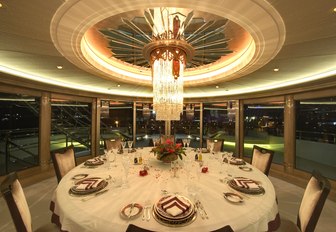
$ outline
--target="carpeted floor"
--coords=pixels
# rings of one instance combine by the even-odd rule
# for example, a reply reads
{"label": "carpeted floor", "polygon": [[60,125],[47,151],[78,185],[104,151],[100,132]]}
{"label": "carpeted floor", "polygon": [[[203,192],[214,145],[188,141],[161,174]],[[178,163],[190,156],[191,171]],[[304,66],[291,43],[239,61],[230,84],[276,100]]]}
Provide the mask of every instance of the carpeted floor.
{"label": "carpeted floor", "polygon": [[[57,184],[56,177],[54,177],[24,188],[25,193],[31,212],[33,224],[33,228],[37,228],[45,224],[50,223],[51,212],[49,210],[50,199]],[[279,209],[281,217],[285,216],[292,221],[296,221],[296,217],[299,205],[303,195],[304,189],[298,187],[276,178],[270,177],[270,178],[274,185],[277,195],[279,203]],[[335,231],[336,225],[335,214],[336,216],[336,203],[327,199],[315,232]],[[16,232],[6,204],[3,198],[0,198],[0,231],[5,232]]]}

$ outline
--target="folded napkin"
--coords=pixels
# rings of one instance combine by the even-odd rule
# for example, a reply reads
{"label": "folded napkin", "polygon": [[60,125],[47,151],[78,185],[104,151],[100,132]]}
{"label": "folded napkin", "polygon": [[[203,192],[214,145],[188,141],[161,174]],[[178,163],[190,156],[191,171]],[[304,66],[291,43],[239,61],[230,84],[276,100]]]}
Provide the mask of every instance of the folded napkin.
{"label": "folded napkin", "polygon": [[88,164],[95,165],[104,163],[103,159],[96,157],[97,158],[89,159],[84,163]]}
{"label": "folded napkin", "polygon": [[242,177],[238,177],[233,179],[237,186],[242,187],[240,188],[251,189],[258,189],[260,188],[258,184],[254,181],[250,179]]}
{"label": "folded napkin", "polygon": [[76,188],[76,190],[84,191],[87,190],[94,189],[98,187],[102,181],[105,181],[101,178],[95,177],[93,178],[88,178],[81,181],[79,183]]}
{"label": "folded napkin", "polygon": [[161,204],[162,209],[166,212],[174,217],[184,213],[185,212],[190,208],[190,203],[184,199],[180,197],[176,196],[170,196],[162,201]]}

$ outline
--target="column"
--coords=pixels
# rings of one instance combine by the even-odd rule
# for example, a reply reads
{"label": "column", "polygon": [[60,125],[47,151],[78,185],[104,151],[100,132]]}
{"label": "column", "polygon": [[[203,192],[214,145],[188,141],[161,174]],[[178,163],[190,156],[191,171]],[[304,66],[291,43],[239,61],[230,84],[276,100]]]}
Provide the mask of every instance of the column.
{"label": "column", "polygon": [[292,95],[289,95],[285,97],[284,119],[284,171],[288,173],[293,173],[293,171],[295,167],[296,139],[296,126],[295,103],[294,99]]}
{"label": "column", "polygon": [[40,113],[39,122],[39,161],[41,169],[41,170],[45,170],[49,169],[50,160],[50,149],[51,127],[51,110],[50,97],[50,93],[43,92],[40,101],[40,110],[39,115]]}

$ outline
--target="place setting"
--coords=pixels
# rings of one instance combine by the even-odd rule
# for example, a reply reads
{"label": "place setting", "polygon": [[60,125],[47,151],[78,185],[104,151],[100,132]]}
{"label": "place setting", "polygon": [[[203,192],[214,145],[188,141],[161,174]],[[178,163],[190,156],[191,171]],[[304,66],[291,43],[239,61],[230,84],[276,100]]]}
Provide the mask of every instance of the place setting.
{"label": "place setting", "polygon": [[89,159],[84,162],[84,167],[91,168],[95,168],[99,166],[104,164],[104,159],[100,157],[94,157],[96,158]]}
{"label": "place setting", "polygon": [[260,183],[256,181],[246,177],[235,177],[235,178],[228,180],[227,185],[233,189],[242,193],[254,195],[261,195],[265,193],[265,189],[262,187]]}
{"label": "place setting", "polygon": [[[102,194],[108,191],[106,188],[108,184],[108,181],[102,178],[98,177],[86,177],[88,178],[83,178],[75,182],[75,184],[69,189],[69,193],[71,196],[82,197],[89,196],[94,197]],[[83,174],[78,174],[81,175],[85,175]]]}
{"label": "place setting", "polygon": [[188,198],[184,196],[176,194],[168,194],[159,199],[153,206],[153,216],[156,221],[166,226],[173,227],[179,227],[188,225],[192,223],[196,219],[197,215],[197,211],[195,206],[193,202]]}

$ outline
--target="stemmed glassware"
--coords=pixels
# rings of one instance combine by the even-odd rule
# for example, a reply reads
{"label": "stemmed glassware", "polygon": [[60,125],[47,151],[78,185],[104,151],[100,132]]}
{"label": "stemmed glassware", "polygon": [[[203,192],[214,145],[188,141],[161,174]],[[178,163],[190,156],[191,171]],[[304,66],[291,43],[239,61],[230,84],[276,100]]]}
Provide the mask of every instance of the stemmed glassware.
{"label": "stemmed glassware", "polygon": [[130,161],[128,155],[124,155],[122,159],[122,164],[124,169],[125,179],[124,183],[123,188],[127,188],[129,187],[128,182],[128,177],[130,165]]}
{"label": "stemmed glassware", "polygon": [[189,149],[190,144],[191,140],[191,139],[188,138],[186,141],[186,144]]}
{"label": "stemmed glassware", "polygon": [[182,139],[183,145],[183,147],[186,147],[187,141],[187,139]]}
{"label": "stemmed glassware", "polygon": [[126,142],[124,141],[121,142],[121,143],[123,151],[124,152],[126,146]]}
{"label": "stemmed glassware", "polygon": [[128,153],[130,153],[132,149],[133,141],[127,141],[128,149]]}

